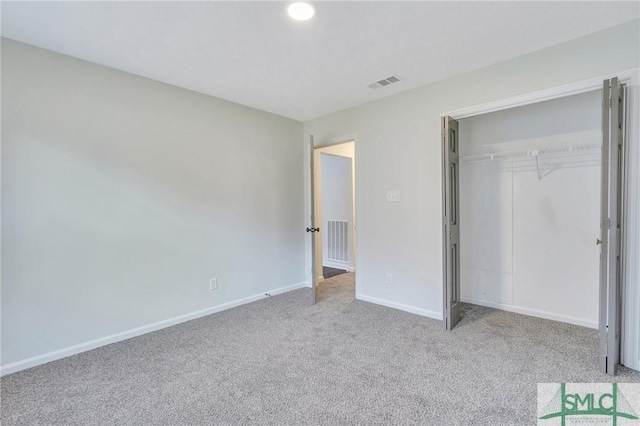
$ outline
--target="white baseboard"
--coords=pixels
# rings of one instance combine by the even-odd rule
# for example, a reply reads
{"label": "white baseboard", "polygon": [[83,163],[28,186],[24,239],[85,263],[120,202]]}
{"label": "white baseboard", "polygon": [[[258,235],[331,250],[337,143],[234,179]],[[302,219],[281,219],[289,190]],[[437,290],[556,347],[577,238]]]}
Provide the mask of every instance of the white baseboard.
{"label": "white baseboard", "polygon": [[322,262],[324,267],[336,268],[337,269],[348,270],[349,266],[348,262],[343,262],[328,260],[324,260],[323,258],[323,262]]}
{"label": "white baseboard", "polygon": [[462,302],[493,308],[525,315],[531,316],[578,325],[590,328],[597,329],[598,325],[597,321],[592,321],[580,318],[552,313],[545,311],[506,304],[478,299],[467,297],[461,297]]}
{"label": "white baseboard", "polygon": [[287,286],[278,288],[261,293],[201,310],[178,316],[114,334],[78,344],[4,365],[0,367],[0,376],[7,375],[53,361],[103,346],[121,341],[164,328],[226,310],[235,307],[269,297],[264,293],[267,293],[272,296],[308,286],[307,282],[303,282]]}
{"label": "white baseboard", "polygon": [[428,310],[420,308],[413,306],[407,305],[373,297],[361,294],[356,295],[356,299],[392,308],[415,314],[426,317],[431,318],[438,320],[442,320],[442,313]]}
{"label": "white baseboard", "polygon": [[347,266],[346,269],[349,272],[355,272],[356,268],[351,266]]}

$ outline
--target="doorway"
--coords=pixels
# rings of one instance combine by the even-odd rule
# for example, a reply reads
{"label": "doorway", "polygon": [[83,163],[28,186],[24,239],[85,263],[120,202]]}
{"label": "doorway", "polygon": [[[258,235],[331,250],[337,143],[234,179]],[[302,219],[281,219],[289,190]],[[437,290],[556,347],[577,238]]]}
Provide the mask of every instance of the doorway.
{"label": "doorway", "polygon": [[343,297],[355,298],[356,241],[355,204],[356,183],[355,178],[355,140],[348,141],[312,148],[313,176],[312,206],[313,212],[313,244],[314,281],[312,302],[320,301],[332,293],[341,293]]}
{"label": "doorway", "polygon": [[454,329],[461,316],[461,304],[466,302],[600,329],[600,371],[614,375],[620,356],[620,328],[623,250],[620,241],[624,233],[622,207],[624,180],[624,89],[617,78],[610,78],[599,87],[548,101],[455,119],[449,116],[442,117],[443,141],[443,215],[444,317],[446,330]]}
{"label": "doorway", "polygon": [[460,147],[459,172],[460,190],[460,296],[462,302],[486,306],[597,329],[598,325],[599,271],[599,248],[596,244],[600,212],[601,144],[601,90],[459,120]]}

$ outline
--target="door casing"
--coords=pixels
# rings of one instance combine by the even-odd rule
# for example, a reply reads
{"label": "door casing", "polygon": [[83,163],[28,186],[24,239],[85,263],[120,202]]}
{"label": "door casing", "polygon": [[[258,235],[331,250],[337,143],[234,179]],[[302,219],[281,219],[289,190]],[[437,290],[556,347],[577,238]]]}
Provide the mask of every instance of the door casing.
{"label": "door casing", "polygon": [[[312,302],[315,303],[316,299],[316,292],[318,281],[322,267],[322,248],[321,237],[323,228],[319,222],[321,215],[318,215],[318,209],[320,205],[317,198],[319,194],[317,191],[318,185],[317,178],[318,174],[313,171],[319,167],[320,159],[319,149],[332,147],[352,142],[354,146],[354,150],[352,160],[353,192],[352,196],[353,202],[352,215],[354,228],[353,233],[353,251],[355,256],[354,263],[357,267],[359,260],[358,239],[356,235],[359,198],[358,184],[359,180],[358,174],[359,170],[357,156],[358,158],[356,138],[356,134],[351,134],[343,136],[329,139],[319,142],[314,142],[314,136],[310,134],[311,143],[309,147],[310,153],[309,158],[315,163],[309,165],[310,175],[310,196],[308,200],[310,208],[310,212],[309,217],[316,223],[313,226],[320,228],[320,233],[316,234],[315,238],[310,238],[308,256],[310,268],[308,276],[311,283],[312,281]],[[359,284],[358,275],[356,275],[355,289],[357,299],[359,294]]]}

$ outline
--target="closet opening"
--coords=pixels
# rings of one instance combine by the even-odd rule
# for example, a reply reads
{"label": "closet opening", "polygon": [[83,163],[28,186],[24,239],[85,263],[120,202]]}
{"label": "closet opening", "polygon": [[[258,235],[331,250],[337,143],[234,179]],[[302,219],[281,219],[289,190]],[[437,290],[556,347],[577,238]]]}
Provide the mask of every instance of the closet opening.
{"label": "closet opening", "polygon": [[623,234],[622,204],[624,181],[624,89],[616,77],[597,88],[549,100],[458,118],[442,116],[443,164],[443,218],[444,321],[446,329],[452,330],[467,311],[478,305],[598,329],[600,333],[600,367],[602,372],[613,375],[619,360],[620,343],[621,263],[624,258],[620,242]]}

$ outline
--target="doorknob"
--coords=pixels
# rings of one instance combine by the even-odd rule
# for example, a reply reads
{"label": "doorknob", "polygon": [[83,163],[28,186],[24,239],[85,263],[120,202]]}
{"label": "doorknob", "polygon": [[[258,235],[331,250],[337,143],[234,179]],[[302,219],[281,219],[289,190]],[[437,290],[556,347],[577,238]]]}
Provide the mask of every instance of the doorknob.
{"label": "doorknob", "polygon": [[313,228],[306,228],[306,232],[310,232],[312,233],[319,232],[320,230],[319,228],[315,228],[311,227]]}

